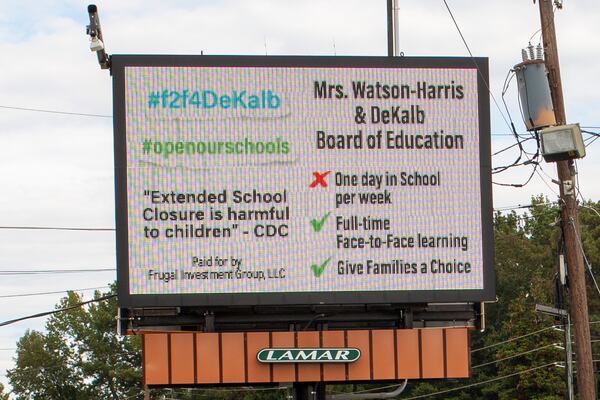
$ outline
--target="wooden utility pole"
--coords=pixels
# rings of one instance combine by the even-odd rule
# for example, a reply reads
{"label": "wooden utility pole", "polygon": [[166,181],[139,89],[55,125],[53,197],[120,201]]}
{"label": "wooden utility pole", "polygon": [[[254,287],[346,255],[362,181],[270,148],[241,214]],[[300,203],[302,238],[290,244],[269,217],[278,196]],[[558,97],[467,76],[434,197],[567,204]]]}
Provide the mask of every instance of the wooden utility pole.
{"label": "wooden utility pole", "polygon": [[[576,357],[578,398],[582,400],[596,400],[594,376],[593,372],[585,273],[578,214],[578,207],[576,199],[576,177],[572,160],[556,162],[560,184],[562,230],[565,243],[565,252],[568,270],[568,279],[570,313],[573,322]],[[539,0],[541,24],[545,54],[545,60],[557,125],[566,124],[566,119],[558,56],[554,21],[553,0]]]}

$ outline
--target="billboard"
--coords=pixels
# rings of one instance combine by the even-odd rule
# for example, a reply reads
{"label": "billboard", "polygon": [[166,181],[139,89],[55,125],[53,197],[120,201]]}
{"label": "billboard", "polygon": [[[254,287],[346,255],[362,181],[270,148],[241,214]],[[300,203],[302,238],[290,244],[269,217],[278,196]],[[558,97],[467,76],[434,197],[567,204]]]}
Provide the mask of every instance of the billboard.
{"label": "billboard", "polygon": [[121,307],[440,302],[493,300],[494,296],[490,144],[487,58],[162,56],[117,56],[111,58],[114,81],[115,148],[118,280]]}

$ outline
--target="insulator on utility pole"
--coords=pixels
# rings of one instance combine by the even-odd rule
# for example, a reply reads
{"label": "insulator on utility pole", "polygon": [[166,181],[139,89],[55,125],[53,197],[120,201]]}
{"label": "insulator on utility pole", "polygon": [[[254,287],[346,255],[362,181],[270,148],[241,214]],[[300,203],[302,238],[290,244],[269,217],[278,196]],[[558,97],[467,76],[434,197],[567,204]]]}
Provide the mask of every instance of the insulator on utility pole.
{"label": "insulator on utility pole", "polygon": [[530,43],[529,44],[527,47],[528,52],[530,61],[531,60],[535,60],[534,46]]}

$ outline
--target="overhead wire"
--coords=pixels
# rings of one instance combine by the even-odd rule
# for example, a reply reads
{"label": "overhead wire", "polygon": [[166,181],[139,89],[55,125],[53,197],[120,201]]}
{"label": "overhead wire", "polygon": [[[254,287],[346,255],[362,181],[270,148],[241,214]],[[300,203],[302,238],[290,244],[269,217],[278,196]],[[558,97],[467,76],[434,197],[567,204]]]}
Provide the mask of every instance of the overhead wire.
{"label": "overhead wire", "polygon": [[[526,186],[531,180],[536,172],[539,165],[539,162],[533,160],[537,159],[537,152],[535,157],[523,163],[509,166],[508,168],[516,167],[516,166],[533,164],[535,166],[534,167],[531,173],[527,179],[522,183],[516,184],[512,184],[500,182],[494,182],[494,181],[491,183],[501,186],[516,187],[518,188]],[[503,169],[502,171],[498,171],[500,172],[504,171]]]}
{"label": "overhead wire", "polygon": [[[0,108],[12,110],[26,111],[56,114],[65,115],[92,117],[107,118],[112,118],[112,115],[107,115],[90,113],[72,112],[54,110],[37,108],[30,108],[0,105]],[[512,133],[491,133],[491,136],[513,136]]]}
{"label": "overhead wire", "polygon": [[546,180],[537,170],[536,172],[540,179],[549,189],[554,194],[559,198],[561,197],[559,192],[556,191]]}
{"label": "overhead wire", "polygon": [[583,204],[579,204],[579,207],[581,207],[589,209],[593,211],[594,211],[594,213],[600,217],[600,212],[596,209],[595,208],[588,205]]}
{"label": "overhead wire", "polygon": [[443,0],[443,2],[465,46],[472,60],[488,91],[488,92],[492,98],[495,105],[507,126],[510,130],[511,128],[509,123],[501,109],[486,80],[474,59],[473,53],[472,52],[459,26],[446,0]]}
{"label": "overhead wire", "polygon": [[494,378],[470,384],[448,389],[432,393],[410,397],[405,398],[404,400],[415,400],[452,392],[478,386],[516,376],[552,366],[556,366],[556,362],[552,362],[534,367],[521,371],[509,374],[504,375]]}
{"label": "overhead wire", "polygon": [[520,141],[520,140],[515,143],[496,152],[491,155],[494,156],[495,156],[504,152],[514,147],[518,146],[521,148],[522,148],[522,144],[530,140],[534,139],[534,137],[530,137]]}
{"label": "overhead wire", "polygon": [[46,269],[24,270],[0,270],[0,276],[25,275],[41,275],[52,274],[50,275],[59,274],[87,273],[103,272],[107,272],[109,271],[113,272],[117,270],[114,268],[83,268],[81,269]]}
{"label": "overhead wire", "polygon": [[522,352],[493,361],[480,364],[470,367],[473,369],[480,368],[485,366],[492,365],[505,361],[519,357],[525,355],[540,351],[554,346],[555,349],[556,343],[552,343],[547,345],[538,347],[537,348]]}
{"label": "overhead wire", "polygon": [[528,42],[530,43],[534,36],[539,33],[540,38],[538,39],[538,43],[540,43],[541,42],[542,28],[540,28],[531,35]]}
{"label": "overhead wire", "polygon": [[376,387],[374,388],[361,390],[350,392],[341,392],[337,391],[333,392],[333,394],[337,394],[350,395],[358,394],[367,393],[375,391],[379,391],[389,389],[394,389],[404,385],[404,382],[403,382],[399,384],[394,384],[380,387]]}
{"label": "overhead wire", "polygon": [[583,203],[585,202],[585,199],[580,189],[579,178],[579,170],[577,160],[575,160],[573,164],[574,164],[575,172],[575,182],[576,196],[578,195]]}
{"label": "overhead wire", "polygon": [[[531,208],[536,206],[536,204],[529,204],[523,205],[519,204],[517,205],[507,206],[503,206],[494,208],[494,211],[507,211],[514,210],[518,209]],[[550,203],[544,203],[547,204],[552,204]]]}
{"label": "overhead wire", "polygon": [[547,327],[546,327],[539,330],[522,335],[510,338],[506,340],[496,343],[471,350],[471,353],[473,353],[502,345],[508,343],[512,342],[528,337],[542,333],[542,332],[550,330],[558,326],[556,325],[552,325]]}
{"label": "overhead wire", "polygon": [[589,146],[599,138],[600,136],[594,136],[592,139],[587,141],[587,143],[585,143],[586,148],[587,147]]}
{"label": "overhead wire", "polygon": [[111,294],[75,304],[74,305],[63,308],[45,312],[30,315],[6,321],[0,322],[0,327],[5,326],[19,322],[24,320],[42,317],[68,311],[79,308],[85,305],[105,301],[110,299],[116,297],[116,294]]}
{"label": "overhead wire", "polygon": [[25,111],[45,113],[67,115],[80,116],[89,117],[108,118],[112,118],[112,115],[95,114],[91,113],[71,112],[55,110],[35,108],[18,107],[12,106],[0,105],[0,109],[8,109],[12,110]]}
{"label": "overhead wire", "polygon": [[102,286],[98,287],[83,288],[75,289],[69,289],[57,291],[35,292],[28,293],[14,294],[4,295],[0,295],[0,299],[7,298],[11,298],[28,297],[45,295],[56,294],[71,292],[89,291],[93,290],[106,289],[111,287],[109,286]]}
{"label": "overhead wire", "polygon": [[596,132],[589,131],[585,129],[582,129],[581,131],[582,133],[586,133],[596,137],[600,136],[600,133]]}
{"label": "overhead wire", "polygon": [[600,138],[600,133],[596,132],[589,131],[584,129],[582,129],[582,133],[585,133],[590,135],[590,136],[584,139],[584,143],[585,147],[588,147],[589,146],[599,138]]}
{"label": "overhead wire", "polygon": [[0,230],[48,230],[71,231],[115,231],[115,228],[105,228],[83,227],[70,227],[48,226],[0,226]]}
{"label": "overhead wire", "polygon": [[[520,135],[517,132],[509,110],[505,100],[505,95],[515,74],[514,70],[511,69],[507,74],[503,85],[501,97],[510,122],[511,129],[517,142],[509,146],[494,153],[493,156],[497,155],[514,147],[519,146],[519,152],[515,161],[508,165],[492,168],[492,174],[497,174],[505,171],[511,168],[526,165],[533,165],[533,169],[531,173],[524,183],[517,184],[498,182],[492,182],[495,184],[500,186],[517,187],[522,187],[527,185],[533,177],[539,165],[539,153],[540,149],[539,140],[537,133],[528,137]],[[523,143],[533,139],[536,139],[536,149],[535,153],[528,152],[523,146]],[[528,159],[523,162],[520,161],[524,157]]]}
{"label": "overhead wire", "polygon": [[288,388],[283,386],[271,387],[259,387],[243,386],[245,387],[233,388],[188,388],[173,388],[173,392],[180,391],[208,392],[253,392],[272,391],[287,390]]}
{"label": "overhead wire", "polygon": [[578,233],[577,230],[576,226],[572,217],[571,216],[569,222],[572,226],[574,234],[575,232],[576,239],[578,242],[586,265],[592,280],[598,293],[599,295],[600,293],[600,288],[593,273],[592,267],[587,257],[583,247],[583,243],[581,238]]}

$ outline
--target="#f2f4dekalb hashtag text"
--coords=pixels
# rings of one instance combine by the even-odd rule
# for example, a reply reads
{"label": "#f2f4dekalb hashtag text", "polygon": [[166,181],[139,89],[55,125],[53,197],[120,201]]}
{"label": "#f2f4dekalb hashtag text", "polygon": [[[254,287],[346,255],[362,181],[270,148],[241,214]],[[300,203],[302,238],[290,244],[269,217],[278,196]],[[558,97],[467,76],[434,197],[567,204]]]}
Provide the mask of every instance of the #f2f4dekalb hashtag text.
{"label": "#f2f4dekalb hashtag text", "polygon": [[212,90],[204,90],[200,91],[196,90],[171,90],[165,89],[161,91],[152,91],[147,94],[147,102],[148,108],[155,109],[185,109],[189,108],[196,109],[279,109],[281,106],[281,97],[270,90],[264,89],[257,92],[249,92],[246,90],[233,90],[227,93],[218,93]]}

